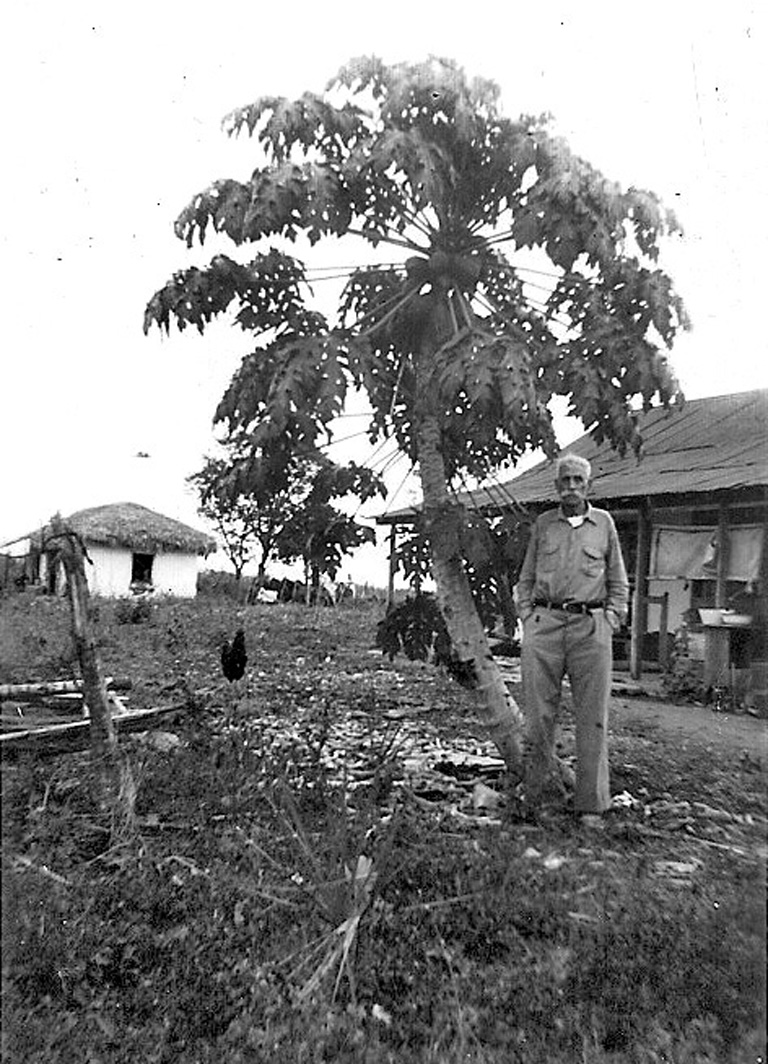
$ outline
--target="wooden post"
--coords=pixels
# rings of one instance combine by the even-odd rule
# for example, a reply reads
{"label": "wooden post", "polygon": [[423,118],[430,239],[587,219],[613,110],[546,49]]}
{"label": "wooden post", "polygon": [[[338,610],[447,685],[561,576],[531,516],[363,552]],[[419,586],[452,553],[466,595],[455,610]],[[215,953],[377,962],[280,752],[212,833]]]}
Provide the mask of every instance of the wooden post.
{"label": "wooden post", "polygon": [[389,565],[386,607],[388,611],[394,604],[394,582],[397,565],[396,553],[397,541],[397,525],[393,524],[391,528],[390,538]]}
{"label": "wooden post", "polygon": [[729,557],[728,514],[727,507],[722,502],[719,506],[717,540],[717,558],[715,604],[716,608],[723,608],[727,606],[727,578]]}
{"label": "wooden post", "polygon": [[660,623],[659,626],[659,662],[663,669],[667,669],[669,662],[668,631],[669,615],[669,592],[664,592],[661,598]]}
{"label": "wooden post", "polygon": [[634,591],[632,603],[632,614],[630,660],[630,671],[633,679],[640,679],[642,672],[642,661],[643,645],[647,627],[647,600],[651,531],[651,512],[649,498],[644,498],[641,502],[638,515],[637,536],[637,550],[634,579]]}
{"label": "wooden post", "polygon": [[669,607],[669,593],[665,592],[660,595],[646,595],[645,600],[647,605],[651,604],[660,606],[659,638],[658,661],[661,666],[666,668],[669,657],[667,643],[667,638]]}
{"label": "wooden post", "polygon": [[730,631],[729,627],[705,626],[705,635],[704,685],[708,688],[726,683],[729,674],[730,652]]}
{"label": "wooden post", "polygon": [[129,762],[120,756],[107,693],[107,686],[102,674],[91,619],[91,606],[85,571],[86,552],[79,536],[66,526],[57,515],[51,522],[51,534],[47,537],[64,569],[71,612],[73,635],[83,683],[83,700],[87,707],[90,725],[91,755],[96,768],[100,786],[99,805],[112,816],[112,835],[124,839],[132,832],[135,797],[135,787]]}

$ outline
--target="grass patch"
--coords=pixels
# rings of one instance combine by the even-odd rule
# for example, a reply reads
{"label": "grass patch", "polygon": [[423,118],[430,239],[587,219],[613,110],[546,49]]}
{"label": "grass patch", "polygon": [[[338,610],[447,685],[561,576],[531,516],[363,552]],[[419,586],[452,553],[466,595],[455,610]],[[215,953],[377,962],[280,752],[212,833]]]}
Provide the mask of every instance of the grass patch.
{"label": "grass patch", "polygon": [[[193,707],[175,731],[183,742],[167,752],[127,739],[137,780],[140,834],[132,847],[109,851],[108,835],[90,798],[90,772],[85,754],[6,766],[3,781],[3,1059],[9,1062],[274,1062],[591,1062],[595,1064],[755,1064],[762,1049],[764,948],[763,865],[755,853],[764,833],[765,790],[749,762],[726,761],[714,750],[665,746],[635,729],[617,729],[612,749],[617,785],[641,796],[644,808],[620,812],[597,840],[556,810],[546,823],[486,825],[456,815],[448,803],[427,804],[398,783],[402,735],[382,715],[396,709],[446,747],[475,729],[463,690],[420,663],[388,662],[372,651],[377,611],[199,603],[158,604],[143,624],[121,624],[112,603],[99,603],[97,630],[106,672],[133,678],[132,705],[157,705],[185,684]],[[0,603],[0,681],[60,677],[67,651],[66,605],[24,594]],[[239,625],[245,628],[250,660],[246,679],[230,686],[219,673],[218,647]],[[696,813],[696,801],[730,816],[713,826]],[[688,803],[692,815],[647,813]]]}

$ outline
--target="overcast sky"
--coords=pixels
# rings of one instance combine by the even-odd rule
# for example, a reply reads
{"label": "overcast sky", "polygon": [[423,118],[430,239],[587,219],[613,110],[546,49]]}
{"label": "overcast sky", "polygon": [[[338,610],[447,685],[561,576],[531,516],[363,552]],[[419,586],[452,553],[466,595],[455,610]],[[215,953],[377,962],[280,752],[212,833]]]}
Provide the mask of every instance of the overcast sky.
{"label": "overcast sky", "polygon": [[[247,177],[256,160],[248,140],[230,141],[219,129],[224,113],[265,93],[291,96],[320,87],[351,56],[374,52],[389,62],[444,54],[500,84],[507,114],[549,112],[572,146],[612,179],[656,190],[682,221],[686,236],[665,247],[663,261],[687,304],[695,329],[678,343],[672,359],[687,395],[695,397],[765,386],[765,344],[762,280],[768,249],[765,203],[767,127],[765,100],[766,22],[759,3],[548,3],[478,2],[468,5],[392,2],[385,5],[327,2],[281,4],[176,2],[92,3],[29,0],[6,7],[2,69],[2,291],[3,295],[0,543],[41,523],[52,514],[129,498],[197,525],[194,502],[182,483],[212,444],[211,419],[215,405],[249,343],[244,336],[221,324],[202,339],[188,331],[167,339],[142,333],[143,306],[175,269],[209,260],[212,248],[190,254],[173,235],[172,222],[194,193],[221,176]],[[356,261],[364,249],[355,244],[315,249],[312,265]],[[363,461],[371,449],[363,439],[356,457]]]}

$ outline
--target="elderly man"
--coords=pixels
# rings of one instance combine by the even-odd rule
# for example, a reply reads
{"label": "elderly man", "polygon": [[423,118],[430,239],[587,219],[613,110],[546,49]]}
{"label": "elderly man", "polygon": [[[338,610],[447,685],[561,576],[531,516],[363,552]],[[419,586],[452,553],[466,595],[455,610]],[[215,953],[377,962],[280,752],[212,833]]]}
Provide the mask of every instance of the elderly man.
{"label": "elderly man", "polygon": [[576,723],[576,774],[574,806],[585,824],[595,825],[610,803],[608,756],[608,706],[612,669],[612,635],[625,618],[628,596],[628,583],[615,524],[608,512],[592,507],[588,501],[591,473],[590,463],[579,456],[564,453],[557,462],[555,484],[561,506],[541,514],[534,525],[517,587],[518,610],[523,622],[522,675],[528,730],[528,796],[535,807],[554,774],[555,733],[563,677],[569,675]]}

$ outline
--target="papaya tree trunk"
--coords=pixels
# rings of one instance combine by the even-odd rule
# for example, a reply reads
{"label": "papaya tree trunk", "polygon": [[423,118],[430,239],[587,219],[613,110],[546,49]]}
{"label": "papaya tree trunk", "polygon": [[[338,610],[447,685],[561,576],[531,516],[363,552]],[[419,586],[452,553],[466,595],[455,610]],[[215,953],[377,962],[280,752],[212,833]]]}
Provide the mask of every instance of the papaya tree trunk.
{"label": "papaya tree trunk", "polygon": [[436,416],[423,413],[418,424],[418,446],[419,470],[424,501],[424,514],[439,605],[458,658],[473,668],[476,679],[475,690],[476,711],[512,775],[522,777],[522,747],[523,715],[511,695],[490,650],[486,634],[475,605],[463,561],[461,547],[462,506],[449,495],[444,462],[440,447],[440,430]]}
{"label": "papaya tree trunk", "polygon": [[440,426],[435,406],[437,390],[432,375],[434,352],[445,335],[451,335],[446,300],[436,300],[430,324],[424,332],[416,367],[418,403],[416,428],[419,472],[424,502],[424,515],[439,605],[455,650],[460,660],[474,670],[476,711],[512,776],[520,778],[523,774],[522,742],[524,722],[522,712],[511,694],[491,653],[486,633],[474,602],[464,563],[461,541],[464,508],[449,494],[445,463],[442,452]]}
{"label": "papaya tree trunk", "polygon": [[96,800],[101,809],[111,817],[113,841],[124,841],[133,833],[136,790],[130,764],[119,748],[107,695],[107,687],[101,670],[91,618],[91,602],[85,571],[85,551],[78,536],[54,518],[53,537],[56,541],[56,550],[64,568],[71,611],[72,631],[83,683],[83,697],[89,716],[91,758],[96,771],[97,789]]}

